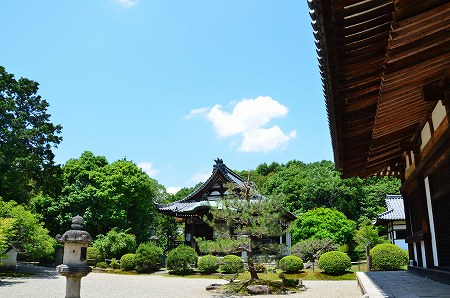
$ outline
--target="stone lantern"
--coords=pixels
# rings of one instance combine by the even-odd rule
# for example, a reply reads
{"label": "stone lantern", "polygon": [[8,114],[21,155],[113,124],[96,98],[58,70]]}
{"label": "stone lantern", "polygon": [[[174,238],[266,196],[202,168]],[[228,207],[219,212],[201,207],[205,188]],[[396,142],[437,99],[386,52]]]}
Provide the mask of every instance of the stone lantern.
{"label": "stone lantern", "polygon": [[92,239],[89,233],[83,230],[84,226],[82,217],[78,215],[72,219],[71,230],[65,232],[62,236],[58,234],[56,237],[57,242],[64,243],[64,249],[63,264],[56,267],[58,273],[66,277],[66,294],[65,298],[79,298],[80,294],[81,278],[89,274],[92,270],[87,264],[87,248]]}

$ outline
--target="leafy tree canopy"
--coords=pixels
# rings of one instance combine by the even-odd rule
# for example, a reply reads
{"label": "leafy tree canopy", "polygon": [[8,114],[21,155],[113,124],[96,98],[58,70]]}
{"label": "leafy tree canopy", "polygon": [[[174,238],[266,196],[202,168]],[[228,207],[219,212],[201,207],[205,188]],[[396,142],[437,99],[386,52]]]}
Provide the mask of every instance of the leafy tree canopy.
{"label": "leafy tree canopy", "polygon": [[63,186],[60,197],[54,198],[45,195],[37,196],[32,202],[34,208],[43,218],[52,233],[61,233],[68,229],[73,216],[80,215],[84,218],[87,231],[94,237],[100,234],[105,234],[114,227],[123,230],[129,229],[130,233],[135,235],[139,243],[148,239],[155,224],[156,213],[153,203],[161,193],[162,186],[152,179],[133,163],[126,160],[119,160],[109,164],[104,156],[96,156],[87,150],[77,159],[71,159],[62,167],[63,177]]}
{"label": "leafy tree canopy", "polygon": [[[14,201],[6,202],[0,199],[0,220],[2,220],[2,231],[4,239],[3,242],[16,248],[27,254],[29,259],[34,260],[44,259],[45,260],[51,260],[53,256],[56,243],[55,239],[48,235],[48,229],[43,228],[43,224],[39,222],[35,215]],[[7,226],[3,226],[3,224],[7,224]]]}
{"label": "leafy tree canopy", "polygon": [[286,204],[291,212],[298,214],[318,207],[334,208],[345,214],[349,219],[356,220],[368,218],[373,219],[375,215],[384,211],[384,200],[386,194],[399,194],[400,179],[387,177],[383,178],[373,177],[366,179],[356,178],[342,179],[339,171],[335,170],[334,165],[331,161],[324,161],[309,163],[293,160],[283,164],[273,163],[269,165],[264,163],[258,166],[256,170],[250,172],[246,171],[238,172],[242,177],[250,176],[250,180],[255,182],[264,194],[270,195],[283,194],[286,198]]}
{"label": "leafy tree canopy", "polygon": [[0,196],[10,200],[14,200],[20,203],[25,203],[35,194],[41,191],[48,191],[47,187],[51,188],[53,172],[58,170],[54,168],[52,147],[57,146],[63,138],[59,136],[62,125],[55,125],[50,122],[50,114],[47,113],[48,103],[38,95],[38,83],[25,78],[15,79],[13,74],[9,74],[4,67],[0,66]]}
{"label": "leafy tree canopy", "polygon": [[292,234],[293,242],[295,243],[299,241],[311,238],[318,239],[330,238],[335,243],[342,245],[349,243],[353,238],[355,232],[356,226],[355,222],[349,219],[342,213],[334,209],[326,208],[316,208],[300,215],[297,220],[296,220],[292,229]]}

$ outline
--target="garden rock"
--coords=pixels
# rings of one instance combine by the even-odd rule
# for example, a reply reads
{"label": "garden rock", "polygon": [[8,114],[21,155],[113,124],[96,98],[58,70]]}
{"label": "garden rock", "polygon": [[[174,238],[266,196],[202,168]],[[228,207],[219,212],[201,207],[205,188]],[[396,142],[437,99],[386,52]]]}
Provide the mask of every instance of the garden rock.
{"label": "garden rock", "polygon": [[210,284],[212,285],[208,285],[206,288],[207,291],[216,290],[220,289],[222,286],[222,284]]}
{"label": "garden rock", "polygon": [[266,285],[250,285],[249,287],[248,285],[246,289],[249,294],[254,295],[265,295],[269,294],[269,287]]}

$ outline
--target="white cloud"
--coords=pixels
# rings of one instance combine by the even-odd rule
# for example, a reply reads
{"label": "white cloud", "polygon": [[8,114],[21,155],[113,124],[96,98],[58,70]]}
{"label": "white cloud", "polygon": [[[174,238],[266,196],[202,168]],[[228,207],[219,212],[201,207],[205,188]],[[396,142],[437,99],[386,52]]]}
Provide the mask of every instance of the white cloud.
{"label": "white cloud", "polygon": [[143,170],[148,176],[152,177],[156,176],[157,172],[158,173],[160,172],[158,171],[153,168],[153,164],[150,162],[142,162],[137,164],[137,166]]}
{"label": "white cloud", "polygon": [[197,172],[191,177],[191,181],[196,184],[200,182],[204,182],[211,176],[211,172]]}
{"label": "white cloud", "polygon": [[181,190],[181,187],[174,186],[170,186],[166,189],[168,193],[175,194],[180,190]]}
{"label": "white cloud", "polygon": [[206,115],[207,119],[212,123],[219,137],[226,137],[242,133],[251,130],[260,128],[275,118],[281,118],[287,115],[288,109],[277,101],[267,96],[260,96],[255,99],[245,99],[237,103],[233,109],[232,114],[222,110],[222,106],[216,104]]}
{"label": "white cloud", "polygon": [[121,5],[127,8],[130,8],[137,5],[138,0],[116,0],[116,2],[117,2]]}
{"label": "white cloud", "polygon": [[184,118],[189,119],[195,116],[202,115],[213,125],[218,137],[223,138],[234,136],[242,136],[242,143],[238,146],[235,139],[230,142],[230,148],[236,148],[240,151],[245,152],[267,152],[285,147],[288,141],[296,136],[295,129],[288,134],[284,133],[279,126],[266,127],[271,120],[278,118],[282,118],[286,116],[288,112],[288,108],[277,101],[268,96],[260,96],[254,99],[244,99],[238,102],[231,103],[233,107],[231,113],[224,110],[222,106],[218,104],[210,108],[205,107],[193,110]]}
{"label": "white cloud", "polygon": [[204,107],[200,108],[191,110],[189,114],[184,118],[186,119],[190,119],[198,115],[205,114],[208,112],[209,108],[207,107]]}
{"label": "white cloud", "polygon": [[251,130],[243,133],[244,138],[238,150],[244,152],[268,152],[274,150],[278,148],[282,148],[288,141],[296,136],[296,130],[291,131],[289,135],[285,135],[282,131],[278,126],[274,126],[271,128],[265,129],[263,128]]}

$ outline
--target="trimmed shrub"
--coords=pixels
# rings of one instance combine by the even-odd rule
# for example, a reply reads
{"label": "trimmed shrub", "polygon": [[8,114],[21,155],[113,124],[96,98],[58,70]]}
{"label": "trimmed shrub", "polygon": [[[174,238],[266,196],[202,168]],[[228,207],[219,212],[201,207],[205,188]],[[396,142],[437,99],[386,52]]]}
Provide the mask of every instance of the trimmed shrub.
{"label": "trimmed shrub", "polygon": [[114,258],[112,259],[111,260],[111,261],[109,265],[110,268],[115,269],[119,269],[120,267],[120,265],[118,261],[116,261],[118,260]]}
{"label": "trimmed shrub", "polygon": [[108,267],[106,263],[103,261],[99,262],[95,265],[95,267],[100,268],[106,269]]}
{"label": "trimmed shrub", "polygon": [[176,274],[185,274],[191,271],[191,268],[197,264],[198,255],[192,247],[184,245],[181,245],[168,252],[166,261],[167,263],[167,267],[171,273]]}
{"label": "trimmed shrub", "polygon": [[380,244],[376,246],[370,250],[370,255],[372,259],[372,270],[398,270],[407,264],[408,260],[408,256],[406,251],[395,245],[386,243],[384,244]]}
{"label": "trimmed shrub", "polygon": [[136,255],[131,253],[130,253],[122,256],[120,260],[120,266],[122,270],[131,270],[135,269],[136,265]]}
{"label": "trimmed shrub", "polygon": [[244,271],[244,264],[241,258],[235,255],[228,255],[224,257],[223,257],[221,261],[221,265],[219,266],[219,270],[224,273],[235,274],[235,273],[239,273]]}
{"label": "trimmed shrub", "polygon": [[136,251],[135,259],[136,265],[136,270],[139,272],[151,272],[156,271],[160,269],[163,253],[162,249],[154,244],[149,242],[144,242],[146,243],[141,243]]}
{"label": "trimmed shrub", "polygon": [[293,255],[289,255],[284,257],[279,261],[278,265],[280,269],[287,273],[296,273],[303,269],[304,265],[302,259],[297,256]]}
{"label": "trimmed shrub", "polygon": [[211,255],[207,255],[200,257],[198,260],[197,266],[198,270],[202,273],[213,273],[217,271],[219,267],[220,263],[220,259],[218,257]]}
{"label": "trimmed shrub", "polygon": [[334,274],[339,274],[344,272],[351,267],[351,260],[349,256],[342,252],[338,251],[331,251],[323,254],[319,259],[319,268],[323,270],[325,273]]}

